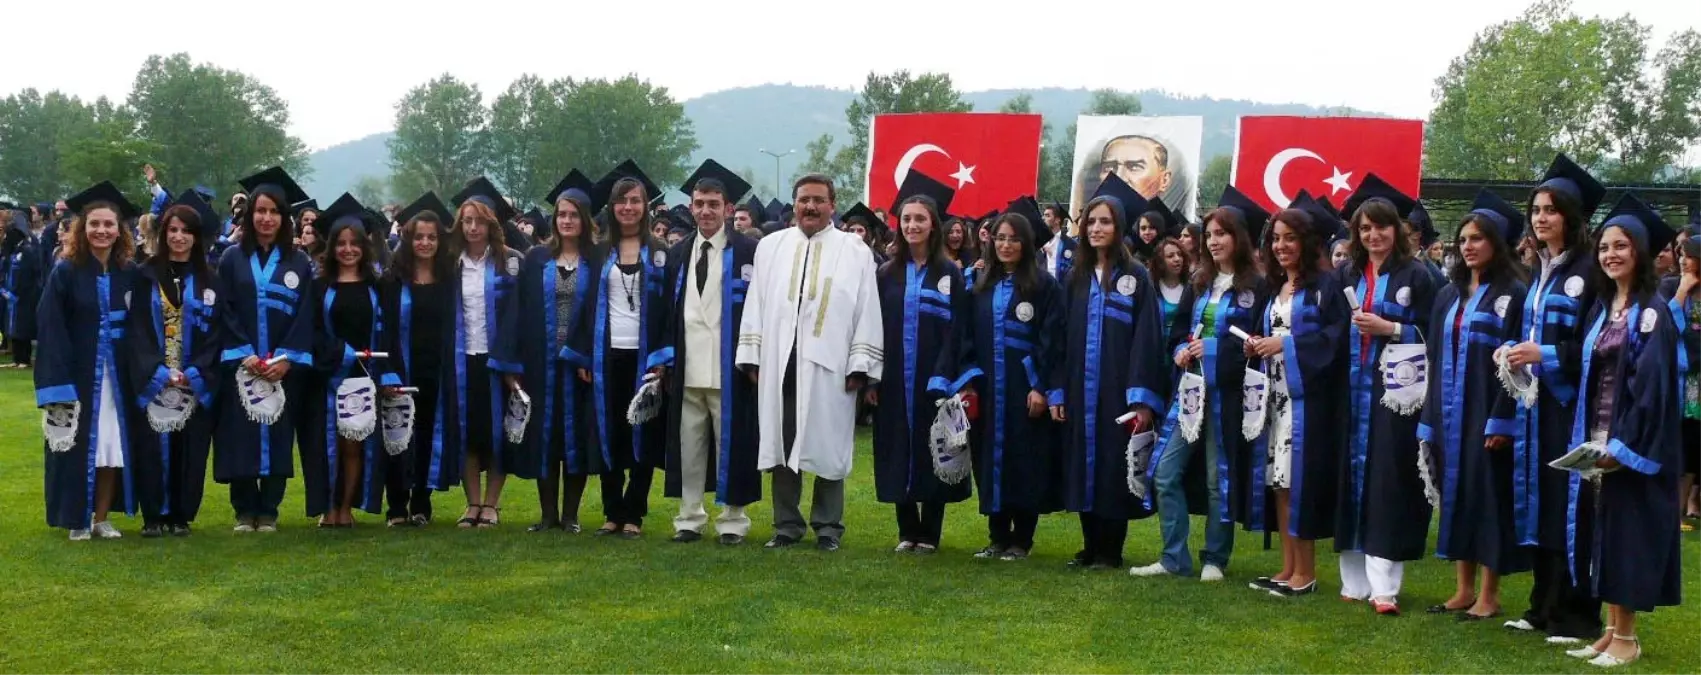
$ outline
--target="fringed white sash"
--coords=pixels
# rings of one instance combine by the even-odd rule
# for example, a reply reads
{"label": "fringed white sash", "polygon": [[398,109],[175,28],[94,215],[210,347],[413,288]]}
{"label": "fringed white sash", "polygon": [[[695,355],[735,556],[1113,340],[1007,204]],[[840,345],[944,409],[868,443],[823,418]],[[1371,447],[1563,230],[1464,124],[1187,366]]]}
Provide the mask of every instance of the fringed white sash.
{"label": "fringed white sash", "polygon": [[629,404],[627,412],[627,421],[633,426],[638,426],[655,418],[659,415],[662,405],[662,400],[659,377],[652,373],[644,376],[643,383],[638,389]]}
{"label": "fringed white sash", "polygon": [[171,385],[163,386],[146,407],[146,416],[149,424],[154,432],[163,434],[177,432],[184,429],[197,407],[197,403],[191,390]]}
{"label": "fringed white sash", "polygon": [[351,441],[363,441],[375,431],[377,425],[376,386],[370,377],[351,377],[345,379],[338,389],[336,397],[337,430],[340,437]]}
{"label": "fringed white sash", "polygon": [[1380,401],[1386,408],[1402,416],[1411,416],[1422,408],[1427,392],[1427,353],[1425,344],[1388,344],[1382,352],[1381,368],[1385,392]]}
{"label": "fringed white sash", "polygon": [[1267,418],[1269,386],[1268,377],[1258,370],[1249,368],[1244,371],[1243,394],[1243,413],[1242,433],[1244,439],[1250,441],[1255,439],[1263,433]]}
{"label": "fringed white sash", "polygon": [[936,402],[937,412],[930,429],[931,451],[934,474],[943,482],[950,485],[958,484],[972,473],[972,459],[970,449],[970,434],[971,422],[968,417],[967,402],[961,393]]}
{"label": "fringed white sash", "polygon": [[1148,494],[1149,488],[1146,475],[1155,446],[1156,435],[1152,430],[1131,435],[1126,449],[1127,483],[1130,493],[1138,499],[1144,500]]}
{"label": "fringed white sash", "polygon": [[383,396],[381,400],[381,412],[384,446],[387,454],[394,456],[403,453],[410,447],[415,423],[415,404],[411,393],[400,393]]}
{"label": "fringed white sash", "polygon": [[75,446],[80,423],[81,401],[70,401],[70,402],[51,404],[43,407],[43,433],[48,447],[52,452],[61,453],[69,451]]}
{"label": "fringed white sash", "polygon": [[281,383],[274,383],[258,376],[246,368],[238,368],[236,372],[236,381],[240,400],[249,420],[257,424],[268,425],[276,423],[281,419],[286,408],[286,396]]}
{"label": "fringed white sash", "polygon": [[1438,482],[1438,478],[1441,472],[1438,455],[1432,445],[1426,441],[1419,441],[1418,471],[1423,484],[1425,498],[1432,508],[1441,509],[1441,497]]}
{"label": "fringed white sash", "polygon": [[1179,430],[1185,440],[1190,444],[1198,440],[1202,426],[1207,393],[1205,380],[1201,375],[1185,371],[1180,379],[1177,392],[1180,407],[1177,418]]}
{"label": "fringed white sash", "polygon": [[524,441],[525,432],[532,412],[532,402],[529,396],[521,389],[516,388],[511,391],[507,398],[507,403],[504,418],[504,431],[507,441],[511,443],[520,443]]}
{"label": "fringed white sash", "polygon": [[1509,349],[1499,349],[1494,355],[1497,377],[1505,390],[1519,405],[1527,409],[1534,406],[1539,394],[1538,383],[1529,365],[1514,367],[1509,364],[1508,357]]}

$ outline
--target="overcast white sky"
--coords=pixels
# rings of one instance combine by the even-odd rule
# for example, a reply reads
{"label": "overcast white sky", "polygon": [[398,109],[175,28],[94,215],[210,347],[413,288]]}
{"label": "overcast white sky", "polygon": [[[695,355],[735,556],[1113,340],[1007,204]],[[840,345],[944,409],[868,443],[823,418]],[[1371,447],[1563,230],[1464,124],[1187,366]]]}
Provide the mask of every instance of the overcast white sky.
{"label": "overcast white sky", "polygon": [[[291,105],[293,131],[313,150],[392,128],[394,102],[411,87],[446,71],[479,84],[488,101],[524,72],[555,77],[617,77],[632,71],[668,88],[681,100],[723,89],[771,82],[857,88],[870,70],[946,71],[966,90],[1051,86],[1165,90],[1181,94],[1362,108],[1416,118],[1428,116],[1433,81],[1483,26],[1517,16],[1532,0],[1444,0],[1393,2],[1382,0],[1196,0],[1111,2],[1079,0],[1000,0],[996,3],[917,0],[839,0],[828,3],[723,0],[545,1],[537,0],[417,1],[319,0],[261,3],[200,0],[27,2],[6,2],[5,24],[23,28],[0,35],[0,96],[28,87],[63,90],[84,97],[126,97],[138,66],[151,54],[187,51],[193,59],[247,72],[276,89]],[[1629,13],[1654,27],[1656,46],[1674,31],[1701,26],[1696,0],[1574,0],[1580,15]]]}

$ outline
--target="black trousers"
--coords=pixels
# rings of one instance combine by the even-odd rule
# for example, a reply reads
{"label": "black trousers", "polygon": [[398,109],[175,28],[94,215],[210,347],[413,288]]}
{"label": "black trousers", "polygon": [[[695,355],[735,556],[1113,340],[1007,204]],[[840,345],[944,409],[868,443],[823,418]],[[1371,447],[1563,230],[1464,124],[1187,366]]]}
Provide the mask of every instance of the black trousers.
{"label": "black trousers", "polygon": [[1529,601],[1530,607],[1523,618],[1534,627],[1550,635],[1592,640],[1602,635],[1601,601],[1592,595],[1589,574],[1591,563],[1596,490],[1591,482],[1584,481],[1579,493],[1576,545],[1577,568],[1580,572],[1576,584],[1572,583],[1571,567],[1565,550],[1539,549],[1534,554],[1533,581]]}
{"label": "black trousers", "polygon": [[412,457],[410,453],[393,456],[383,453],[379,460],[385,464],[385,482],[384,487],[386,507],[386,519],[406,518],[410,516],[410,504],[412,473]]}
{"label": "black trousers", "polygon": [[[436,404],[440,388],[438,380],[420,377],[411,383],[420,390],[415,394],[416,408],[413,449],[394,459],[401,461],[391,464],[386,481],[387,503],[387,518],[417,516],[430,519],[432,515],[432,490],[426,484],[430,476],[431,460],[431,439],[436,420]],[[398,465],[407,470],[397,470]]]}
{"label": "black trousers", "polygon": [[1120,567],[1124,564],[1122,554],[1127,533],[1127,520],[1103,518],[1091,513],[1083,512],[1079,514],[1083,541],[1083,550],[1077,554],[1076,559],[1089,564],[1102,564],[1114,567]]}
{"label": "black trousers", "polygon": [[287,478],[278,476],[270,476],[254,479],[241,479],[230,482],[230,502],[238,518],[254,518],[276,520],[279,514],[279,507],[286,492]]}
{"label": "black trousers", "polygon": [[[496,471],[500,468],[491,466],[493,456],[492,439],[495,431],[494,426],[498,421],[493,419],[491,404],[493,394],[488,365],[488,354],[465,356],[466,366],[466,381],[462,384],[465,388],[467,406],[464,412],[467,427],[465,431],[466,442],[464,450],[467,456],[476,456],[481,462],[481,468],[487,471]],[[479,480],[478,476],[464,475],[463,480]],[[424,432],[431,433],[428,427]]]}
{"label": "black trousers", "polygon": [[204,496],[206,472],[206,459],[203,455],[198,467],[187,456],[186,433],[170,433],[168,447],[162,448],[168,455],[171,474],[160,496],[161,501],[145,500],[140,504],[144,523],[162,525],[190,525],[196,518]]}
{"label": "black trousers", "polygon": [[583,493],[588,481],[586,475],[569,475],[564,472],[564,463],[552,460],[548,475],[540,478],[537,482],[543,524],[578,523],[579,511]]}
{"label": "black trousers", "polygon": [[642,527],[643,520],[647,513],[649,493],[655,471],[652,467],[640,465],[627,470],[612,470],[599,476],[605,520],[616,525],[631,525]]}
{"label": "black trousers", "polygon": [[19,339],[13,339],[11,342],[11,349],[14,363],[27,366],[32,364],[33,342],[29,340]]}
{"label": "black trousers", "polygon": [[988,515],[989,541],[992,546],[1000,548],[1018,548],[1031,553],[1038,519],[1038,513],[1005,511]]}
{"label": "black trousers", "polygon": [[900,540],[920,544],[926,544],[936,547],[940,545],[945,509],[945,502],[903,502],[896,504],[896,516]]}

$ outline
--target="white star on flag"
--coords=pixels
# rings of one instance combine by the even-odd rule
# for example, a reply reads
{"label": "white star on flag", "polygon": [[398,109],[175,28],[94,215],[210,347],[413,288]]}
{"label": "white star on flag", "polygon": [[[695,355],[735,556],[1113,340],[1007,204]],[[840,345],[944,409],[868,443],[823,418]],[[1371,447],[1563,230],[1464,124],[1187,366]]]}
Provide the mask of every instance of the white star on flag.
{"label": "white star on flag", "polygon": [[958,171],[950,175],[950,177],[956,179],[958,183],[957,189],[961,189],[966,184],[971,184],[975,182],[972,172],[975,170],[976,166],[969,166],[959,162],[959,167]]}
{"label": "white star on flag", "polygon": [[1348,181],[1353,172],[1347,172],[1343,173],[1338,167],[1334,167],[1332,176],[1323,182],[1331,186],[1331,195],[1341,192],[1351,192],[1352,189]]}

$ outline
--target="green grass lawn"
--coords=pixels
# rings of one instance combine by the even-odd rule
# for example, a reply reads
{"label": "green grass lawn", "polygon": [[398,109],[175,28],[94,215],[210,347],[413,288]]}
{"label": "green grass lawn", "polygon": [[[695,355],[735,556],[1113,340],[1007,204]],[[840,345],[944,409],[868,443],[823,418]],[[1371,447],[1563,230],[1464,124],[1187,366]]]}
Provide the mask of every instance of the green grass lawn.
{"label": "green grass lawn", "polygon": [[[539,516],[534,487],[516,480],[505,496],[504,525],[493,531],[460,531],[443,521],[425,530],[388,530],[372,515],[353,530],[319,531],[302,514],[301,483],[292,480],[279,534],[234,536],[224,486],[211,486],[194,537],[143,541],[138,519],[116,518],[124,540],[75,543],[43,524],[40,431],[28,371],[4,371],[0,381],[0,671],[13,672],[464,672],[811,672],[815,671],[996,672],[1594,672],[1533,635],[1513,634],[1493,622],[1465,624],[1421,612],[1452,592],[1451,564],[1431,559],[1407,566],[1403,618],[1379,618],[1363,605],[1342,603],[1333,554],[1320,554],[1320,593],[1286,600],[1247,590],[1246,580],[1278,569],[1278,555],[1261,550],[1261,536],[1242,533],[1226,584],[1206,585],[1187,579],[1134,579],[1124,571],[1088,573],[1064,567],[1079,544],[1075,519],[1063,514],[1042,518],[1035,558],[1019,563],[971,559],[984,543],[984,523],[972,501],[950,508],[941,554],[925,558],[890,553],[896,533],[890,507],[875,502],[866,451],[850,484],[845,548],[836,554],[759,548],[771,532],[769,507],[755,506],[751,542],[739,548],[668,543],[675,501],[655,498],[642,542],[522,531]],[[1694,567],[1685,570],[1687,605],[1644,616],[1641,632],[1649,656],[1625,672],[1701,672],[1701,588]],[[1154,561],[1159,538],[1155,518],[1131,526],[1126,556],[1131,565]],[[1524,611],[1530,576],[1521,574],[1505,584],[1506,611]],[[601,514],[594,480],[582,512],[589,528]],[[438,496],[439,515],[457,516],[459,492]],[[1683,552],[1693,566],[1701,545],[1689,534]]]}

